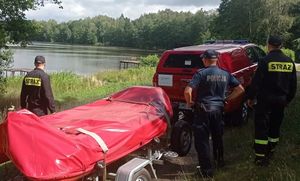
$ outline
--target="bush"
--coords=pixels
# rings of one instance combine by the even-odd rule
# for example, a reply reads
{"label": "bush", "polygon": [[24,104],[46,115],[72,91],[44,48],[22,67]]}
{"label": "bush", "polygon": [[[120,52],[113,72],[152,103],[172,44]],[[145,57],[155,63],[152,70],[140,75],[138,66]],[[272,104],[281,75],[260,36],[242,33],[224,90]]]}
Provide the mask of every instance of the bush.
{"label": "bush", "polygon": [[156,67],[158,63],[159,59],[158,55],[154,54],[156,55],[149,55],[145,57],[140,57],[141,66]]}
{"label": "bush", "polygon": [[283,48],[282,50],[285,54],[286,55],[291,58],[292,58],[293,61],[295,61],[295,52],[293,50],[289,49],[287,49]]}
{"label": "bush", "polygon": [[13,61],[13,55],[11,50],[7,49],[0,49],[0,97],[3,96],[6,91],[6,78],[4,76],[4,69],[8,68]]}
{"label": "bush", "polygon": [[[285,55],[289,57],[294,61],[295,61],[295,52],[294,51],[290,49],[283,48],[281,49]],[[262,48],[266,53],[267,51],[267,47],[265,46],[260,46],[260,48]]]}

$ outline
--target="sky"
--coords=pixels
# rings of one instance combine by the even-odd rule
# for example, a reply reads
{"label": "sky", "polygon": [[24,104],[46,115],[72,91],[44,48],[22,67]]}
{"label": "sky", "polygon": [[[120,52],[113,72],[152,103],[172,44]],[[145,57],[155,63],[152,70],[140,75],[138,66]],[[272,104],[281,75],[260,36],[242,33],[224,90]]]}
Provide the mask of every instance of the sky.
{"label": "sky", "polygon": [[40,7],[36,10],[29,10],[26,14],[27,19],[44,20],[54,19],[59,22],[63,22],[71,20],[75,20],[88,17],[93,17],[99,15],[106,15],[110,17],[117,18],[122,14],[132,20],[139,18],[142,14],[155,13],[160,10],[169,9],[180,12],[181,11],[187,12],[188,11],[194,13],[201,9],[206,10],[216,9],[219,5],[221,0],[61,0],[62,2],[63,9],[61,9],[55,4],[46,3],[44,7]]}

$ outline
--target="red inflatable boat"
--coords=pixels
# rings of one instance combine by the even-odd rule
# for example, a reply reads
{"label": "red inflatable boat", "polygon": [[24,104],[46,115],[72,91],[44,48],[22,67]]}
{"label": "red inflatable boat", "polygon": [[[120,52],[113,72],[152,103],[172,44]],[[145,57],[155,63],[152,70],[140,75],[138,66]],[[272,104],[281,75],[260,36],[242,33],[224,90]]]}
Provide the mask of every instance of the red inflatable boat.
{"label": "red inflatable boat", "polygon": [[68,110],[41,117],[36,116],[32,113],[26,110],[22,110],[14,112],[9,112],[7,118],[0,126],[0,157],[1,161],[5,161],[6,155],[26,177],[31,180],[68,180],[80,177],[89,173],[94,169],[97,162],[103,160],[108,164],[119,159],[140,148],[147,144],[156,137],[163,135],[166,131],[167,127],[167,121],[172,115],[172,110],[169,99],[161,88],[147,87],[132,87],[115,94],[108,98],[104,99]]}

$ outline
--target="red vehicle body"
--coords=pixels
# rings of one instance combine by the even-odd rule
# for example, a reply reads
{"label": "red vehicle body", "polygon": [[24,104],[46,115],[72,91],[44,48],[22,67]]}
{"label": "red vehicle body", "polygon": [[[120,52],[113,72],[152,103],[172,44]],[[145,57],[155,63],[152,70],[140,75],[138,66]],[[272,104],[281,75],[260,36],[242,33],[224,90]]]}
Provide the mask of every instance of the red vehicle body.
{"label": "red vehicle body", "polygon": [[[255,44],[251,44],[245,41],[216,41],[205,44],[193,46],[183,47],[165,51],[162,55],[158,64],[153,80],[153,85],[163,88],[171,100],[174,112],[173,127],[173,135],[174,144],[171,140],[171,145],[175,151],[176,151],[181,155],[185,155],[189,151],[191,139],[191,134],[189,122],[191,122],[193,109],[187,109],[185,105],[184,90],[198,69],[204,68],[200,55],[206,50],[211,49],[216,50],[219,54],[217,65],[221,68],[231,73],[239,80],[246,90],[249,85],[250,85],[252,77],[256,69],[257,61],[265,55],[265,52],[256,45]],[[230,119],[235,119],[234,122],[239,124],[247,120],[247,108],[245,103],[244,105],[244,96],[242,96],[228,103],[225,107],[225,111]]]}

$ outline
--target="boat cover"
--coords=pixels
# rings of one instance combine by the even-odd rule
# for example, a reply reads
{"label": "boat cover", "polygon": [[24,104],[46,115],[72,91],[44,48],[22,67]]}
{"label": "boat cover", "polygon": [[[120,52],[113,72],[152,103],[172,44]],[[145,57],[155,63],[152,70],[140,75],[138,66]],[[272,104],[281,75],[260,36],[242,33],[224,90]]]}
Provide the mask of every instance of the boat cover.
{"label": "boat cover", "polygon": [[[167,119],[173,115],[170,102],[167,96],[161,88],[147,87],[132,87],[115,94],[108,98],[53,114],[39,117],[25,109],[14,112],[9,112],[7,118],[0,126],[1,141],[0,142],[1,150],[16,166],[25,176],[32,180],[63,180],[78,177],[92,171],[98,161],[103,160],[108,164],[121,158],[136,150],[150,142],[153,138],[158,137],[164,134],[168,126]],[[78,128],[96,134],[104,142],[109,150],[104,154],[105,149],[92,136],[78,131]]]}

